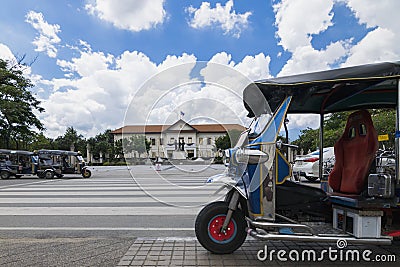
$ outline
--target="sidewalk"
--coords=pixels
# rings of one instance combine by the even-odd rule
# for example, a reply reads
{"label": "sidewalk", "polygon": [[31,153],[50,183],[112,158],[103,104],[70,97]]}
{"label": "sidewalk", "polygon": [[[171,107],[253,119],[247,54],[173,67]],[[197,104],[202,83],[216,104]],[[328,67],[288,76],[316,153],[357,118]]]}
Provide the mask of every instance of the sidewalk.
{"label": "sidewalk", "polygon": [[[399,266],[400,258],[400,242],[396,242],[391,246],[376,246],[350,245],[344,248],[342,254],[343,260],[340,262],[340,251],[335,244],[327,243],[307,243],[283,241],[264,242],[249,238],[246,241],[234,254],[220,255],[213,254],[205,250],[198,242],[195,238],[137,238],[126,253],[121,259],[117,266],[222,266],[307,266],[312,265],[319,266],[322,264],[332,266],[344,265],[359,266],[377,266],[378,264],[374,259],[375,255],[394,255],[396,262],[379,262],[379,266]],[[351,253],[347,253],[350,260],[345,260],[347,250],[356,250],[361,252],[368,249],[372,251],[370,257],[372,262],[366,262],[361,258],[359,262],[355,260],[351,261],[352,257]],[[337,250],[337,260],[334,261],[330,260],[327,253],[321,257],[321,251],[330,248]],[[267,245],[268,256],[272,254],[272,261],[268,258],[263,261],[258,259],[257,255],[260,250],[265,251],[265,245]],[[301,260],[302,252],[307,251],[304,255],[305,259],[309,258],[308,251],[315,250],[317,260]],[[299,260],[294,261],[290,259],[289,254],[293,249],[298,252]],[[277,254],[279,250],[283,250],[287,253],[280,258],[286,258],[287,261],[278,260]],[[293,259],[296,257],[296,253],[292,252]],[[264,252],[259,255],[264,257]],[[319,256],[322,260],[318,261]]]}

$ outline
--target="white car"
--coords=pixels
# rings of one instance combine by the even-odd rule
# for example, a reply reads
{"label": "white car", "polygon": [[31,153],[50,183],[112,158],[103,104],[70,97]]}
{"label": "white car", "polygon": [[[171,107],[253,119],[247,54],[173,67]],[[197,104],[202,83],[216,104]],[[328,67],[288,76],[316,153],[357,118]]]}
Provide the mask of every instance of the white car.
{"label": "white car", "polygon": [[[306,155],[300,155],[296,156],[295,163],[293,167],[293,172],[295,176],[301,176],[305,177],[308,181],[316,181],[319,177],[319,157],[320,151],[318,150],[310,153]],[[328,147],[323,149],[323,162],[328,164],[333,166],[335,157],[334,154],[334,147]]]}

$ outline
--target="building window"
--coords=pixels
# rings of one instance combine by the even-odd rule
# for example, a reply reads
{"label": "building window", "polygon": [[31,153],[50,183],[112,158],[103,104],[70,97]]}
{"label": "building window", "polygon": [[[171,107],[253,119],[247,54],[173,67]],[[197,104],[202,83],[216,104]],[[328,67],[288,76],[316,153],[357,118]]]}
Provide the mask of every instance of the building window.
{"label": "building window", "polygon": [[211,145],[212,143],[212,138],[210,137],[208,138],[207,139],[207,145]]}
{"label": "building window", "polygon": [[163,138],[161,138],[159,139],[160,145],[163,145]]}
{"label": "building window", "polygon": [[192,143],[192,137],[188,137],[188,143]]}
{"label": "building window", "polygon": [[151,145],[155,145],[156,143],[156,142],[155,138],[151,138]]}
{"label": "building window", "polygon": [[203,145],[203,138],[199,138],[199,145]]}
{"label": "building window", "polygon": [[170,138],[170,143],[173,144],[175,142],[175,138],[173,137]]}

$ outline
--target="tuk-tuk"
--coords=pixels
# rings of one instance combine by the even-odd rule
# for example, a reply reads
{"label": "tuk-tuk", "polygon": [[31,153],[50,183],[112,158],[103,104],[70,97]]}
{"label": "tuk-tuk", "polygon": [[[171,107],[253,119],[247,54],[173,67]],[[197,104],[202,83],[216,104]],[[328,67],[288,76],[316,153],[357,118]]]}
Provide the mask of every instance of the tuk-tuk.
{"label": "tuk-tuk", "polygon": [[[254,118],[248,129],[242,133],[235,147],[225,151],[225,173],[208,178],[207,183],[221,183],[227,190],[225,200],[211,203],[204,207],[197,216],[195,226],[196,235],[200,243],[208,250],[214,253],[231,253],[241,246],[247,235],[263,240],[282,240],[324,242],[339,242],[362,244],[391,244],[393,237],[400,236],[399,220],[400,174],[399,148],[400,128],[400,62],[365,65],[258,81],[245,88],[243,94],[244,105],[248,112],[248,116]],[[319,172],[322,188],[314,188],[291,180],[292,173],[291,166],[295,146],[276,141],[288,113],[320,114],[320,148],[324,148],[324,115],[341,111],[354,111],[349,117],[343,135],[334,145],[335,164],[329,175],[323,168],[323,152],[319,156]],[[379,154],[377,134],[368,109],[379,109],[390,108],[397,110],[395,141],[395,153],[384,160],[385,155]],[[328,228],[319,229],[308,222],[316,221],[325,224]]]}
{"label": "tuk-tuk", "polygon": [[91,171],[87,167],[85,162],[80,152],[67,151],[63,150],[48,150],[42,149],[38,151],[39,158],[49,158],[52,162],[52,166],[56,168],[56,169],[60,169],[60,175],[69,174],[81,174],[83,178],[91,178]]}
{"label": "tuk-tuk", "polygon": [[7,179],[11,177],[19,178],[27,174],[31,174],[32,170],[31,163],[31,157],[33,153],[28,151],[18,150],[12,150],[0,149],[0,179]]}

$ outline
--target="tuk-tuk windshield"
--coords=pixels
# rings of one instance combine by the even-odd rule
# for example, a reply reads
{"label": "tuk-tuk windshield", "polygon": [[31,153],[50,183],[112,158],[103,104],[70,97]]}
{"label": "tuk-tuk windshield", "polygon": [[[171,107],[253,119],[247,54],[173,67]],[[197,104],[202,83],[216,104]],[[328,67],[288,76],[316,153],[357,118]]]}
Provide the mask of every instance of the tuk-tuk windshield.
{"label": "tuk-tuk windshield", "polygon": [[270,120],[272,116],[271,114],[261,114],[260,116],[255,118],[253,122],[252,122],[250,126],[250,130],[249,134],[251,137],[255,137],[262,133]]}

